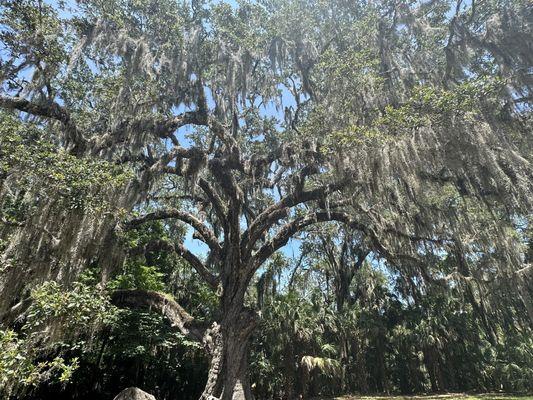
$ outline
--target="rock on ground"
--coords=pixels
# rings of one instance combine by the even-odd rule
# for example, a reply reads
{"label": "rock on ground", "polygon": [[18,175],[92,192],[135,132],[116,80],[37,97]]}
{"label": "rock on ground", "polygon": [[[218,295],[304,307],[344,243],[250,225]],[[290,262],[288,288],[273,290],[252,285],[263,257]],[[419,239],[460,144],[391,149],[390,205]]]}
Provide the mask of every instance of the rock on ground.
{"label": "rock on ground", "polygon": [[135,387],[129,387],[120,392],[114,399],[115,400],[156,400],[154,396],[147,393]]}

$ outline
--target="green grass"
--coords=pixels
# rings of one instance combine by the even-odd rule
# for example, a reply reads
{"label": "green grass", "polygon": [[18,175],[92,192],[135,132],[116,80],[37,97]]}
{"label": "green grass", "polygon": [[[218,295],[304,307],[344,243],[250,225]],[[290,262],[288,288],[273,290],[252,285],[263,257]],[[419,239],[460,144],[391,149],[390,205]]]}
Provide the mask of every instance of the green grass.
{"label": "green grass", "polygon": [[325,400],[457,400],[455,399],[464,400],[533,400],[533,395],[511,395],[494,393],[480,394],[475,395],[463,393],[448,393],[450,394],[428,395],[404,396],[344,396],[331,399],[322,399]]}

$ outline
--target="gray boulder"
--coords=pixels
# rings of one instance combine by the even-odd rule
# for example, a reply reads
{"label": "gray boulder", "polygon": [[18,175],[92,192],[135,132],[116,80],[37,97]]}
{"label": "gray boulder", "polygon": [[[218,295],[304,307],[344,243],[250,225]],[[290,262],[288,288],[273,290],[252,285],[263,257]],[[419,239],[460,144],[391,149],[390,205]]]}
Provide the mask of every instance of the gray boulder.
{"label": "gray boulder", "polygon": [[135,387],[129,387],[120,392],[114,399],[115,400],[156,400],[154,396],[147,393]]}

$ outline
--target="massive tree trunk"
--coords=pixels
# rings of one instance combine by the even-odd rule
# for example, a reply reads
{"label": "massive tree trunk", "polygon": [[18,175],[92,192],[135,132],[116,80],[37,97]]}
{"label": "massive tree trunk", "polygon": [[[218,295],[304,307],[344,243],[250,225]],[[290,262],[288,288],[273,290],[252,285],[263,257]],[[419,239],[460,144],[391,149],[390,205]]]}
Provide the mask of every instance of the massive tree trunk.
{"label": "massive tree trunk", "polygon": [[242,307],[234,313],[230,313],[230,317],[223,320],[220,325],[216,324],[206,333],[204,340],[205,345],[210,357],[210,365],[207,382],[200,400],[249,400],[253,399],[248,370],[248,355],[251,335],[255,327],[255,318],[252,312]]}
{"label": "massive tree trunk", "polygon": [[[113,293],[112,298],[113,303],[119,306],[149,309],[163,314],[170,323],[174,327],[191,339],[202,343],[209,359],[208,379],[200,400],[249,400],[253,399],[248,371],[248,356],[251,336],[256,326],[256,314],[244,306],[244,285],[237,291],[226,291],[227,295],[223,295],[221,304],[224,308],[223,319],[219,322],[215,322],[207,329],[186,312],[181,306],[169,297],[157,292],[141,290],[120,290]],[[230,297],[229,292],[235,295]]]}

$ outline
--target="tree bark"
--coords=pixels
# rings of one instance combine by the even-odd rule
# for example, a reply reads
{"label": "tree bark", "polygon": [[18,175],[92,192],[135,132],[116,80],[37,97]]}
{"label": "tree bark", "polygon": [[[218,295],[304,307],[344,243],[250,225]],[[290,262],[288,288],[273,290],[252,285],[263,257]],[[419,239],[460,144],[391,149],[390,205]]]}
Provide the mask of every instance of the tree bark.
{"label": "tree bark", "polygon": [[248,357],[251,335],[255,327],[255,317],[251,311],[242,308],[237,314],[231,313],[222,321],[220,325],[216,324],[206,333],[204,344],[210,356],[210,364],[206,386],[200,400],[253,400],[249,377],[248,364]]}

